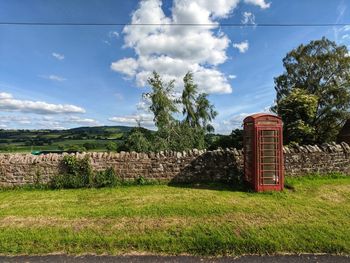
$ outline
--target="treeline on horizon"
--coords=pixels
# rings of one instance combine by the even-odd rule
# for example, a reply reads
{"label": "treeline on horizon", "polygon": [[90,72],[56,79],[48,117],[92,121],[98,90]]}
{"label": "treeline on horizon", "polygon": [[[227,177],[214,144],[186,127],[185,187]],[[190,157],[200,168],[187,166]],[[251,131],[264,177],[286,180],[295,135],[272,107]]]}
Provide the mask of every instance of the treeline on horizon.
{"label": "treeline on horizon", "polygon": [[[85,127],[62,130],[51,130],[47,129],[43,130],[15,129],[8,130],[0,129],[0,152],[25,152],[51,150],[68,151],[76,151],[80,152],[87,151],[129,151],[125,143],[128,137],[136,131],[148,134],[154,133],[154,131],[139,127],[117,126],[100,126],[98,127]],[[231,135],[226,135],[211,133],[206,135],[205,142],[205,149],[229,148],[242,148],[242,137],[243,131],[239,129],[235,129]]]}

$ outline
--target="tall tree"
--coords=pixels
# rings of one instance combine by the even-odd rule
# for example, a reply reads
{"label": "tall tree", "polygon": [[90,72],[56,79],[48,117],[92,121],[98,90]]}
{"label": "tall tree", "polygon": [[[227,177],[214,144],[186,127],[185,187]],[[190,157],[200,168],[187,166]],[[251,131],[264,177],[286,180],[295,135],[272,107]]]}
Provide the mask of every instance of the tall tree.
{"label": "tall tree", "polygon": [[205,93],[201,93],[196,99],[196,110],[195,117],[196,115],[197,126],[199,126],[203,127],[206,131],[210,132],[214,131],[214,127],[209,123],[213,120],[214,120],[218,113],[215,110],[214,104],[213,106],[208,99],[208,94]]}
{"label": "tall tree", "polygon": [[193,78],[193,73],[189,72],[184,76],[183,80],[184,82],[184,88],[182,94],[183,113],[185,116],[185,122],[191,127],[195,127],[197,123],[197,118],[195,106],[197,94],[197,85],[194,83]]}
{"label": "tall tree", "polygon": [[204,130],[210,132],[214,130],[213,126],[209,123],[217,116],[214,105],[209,102],[208,98],[208,94],[204,93],[200,93],[198,96],[198,88],[193,79],[193,72],[188,72],[183,79],[184,83],[184,89],[182,95],[183,113],[185,116],[184,122],[191,127],[204,128]]}
{"label": "tall tree", "polygon": [[[213,128],[210,124],[217,114],[213,105],[209,102],[207,93],[197,95],[197,86],[193,80],[193,75],[190,71],[185,75],[184,80],[185,86],[181,99],[176,99],[174,95],[174,80],[166,84],[157,73],[153,71],[153,75],[147,80],[151,88],[151,92],[144,94],[151,102],[149,109],[154,115],[154,120],[157,130],[150,136],[145,136],[145,133],[140,131],[140,126],[136,132],[130,133],[123,147],[130,150],[141,151],[150,151],[175,150],[180,151],[194,148],[203,149],[205,146],[205,135],[207,131],[212,131]],[[175,119],[178,103],[182,103],[185,119],[182,121]]]}
{"label": "tall tree", "polygon": [[164,83],[159,74],[154,71],[152,77],[148,78],[148,82],[152,89],[151,93],[146,93],[145,96],[151,99],[151,104],[149,109],[153,112],[154,116],[154,122],[158,129],[162,132],[168,130],[174,120],[173,115],[177,110],[175,100],[173,97],[174,85],[174,81],[170,81],[169,83]]}
{"label": "tall tree", "polygon": [[[335,140],[337,134],[347,118],[349,118],[350,94],[350,58],[348,50],[345,46],[339,46],[334,42],[322,37],[320,40],[312,41],[306,45],[301,45],[289,52],[283,60],[285,71],[283,74],[275,78],[275,89],[277,93],[276,106],[272,109],[281,116],[285,124],[286,134],[290,135],[289,142],[298,134],[294,134],[292,122],[298,121],[309,130],[308,142],[320,143]],[[312,107],[316,112],[305,114],[305,104],[309,100],[311,109]],[[291,123],[290,111],[294,111],[294,116]],[[294,107],[293,100],[297,100],[298,107]],[[314,98],[316,102],[315,108],[313,105]],[[296,133],[300,132],[300,129],[296,129]],[[302,138],[301,142],[305,142]]]}

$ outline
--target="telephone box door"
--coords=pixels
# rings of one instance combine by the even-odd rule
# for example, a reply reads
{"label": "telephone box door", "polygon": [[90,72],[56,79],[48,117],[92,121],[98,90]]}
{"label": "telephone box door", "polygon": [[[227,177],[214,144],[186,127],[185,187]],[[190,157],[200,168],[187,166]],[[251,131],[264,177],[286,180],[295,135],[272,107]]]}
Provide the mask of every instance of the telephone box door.
{"label": "telephone box door", "polygon": [[258,165],[257,170],[257,175],[258,175],[256,188],[258,191],[275,190],[282,190],[283,186],[283,168],[282,170],[283,162],[283,156],[282,149],[281,134],[282,130],[278,127],[257,127],[257,161]]}

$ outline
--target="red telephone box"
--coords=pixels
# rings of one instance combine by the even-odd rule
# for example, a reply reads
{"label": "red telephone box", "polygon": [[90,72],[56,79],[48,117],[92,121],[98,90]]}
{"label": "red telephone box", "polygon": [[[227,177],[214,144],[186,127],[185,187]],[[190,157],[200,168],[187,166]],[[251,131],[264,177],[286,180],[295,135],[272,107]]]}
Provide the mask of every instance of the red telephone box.
{"label": "red telephone box", "polygon": [[283,190],[284,183],[283,152],[282,121],[280,117],[274,115],[260,113],[249,116],[244,119],[244,136],[243,140],[244,146],[244,178],[256,192],[267,191],[278,191]]}

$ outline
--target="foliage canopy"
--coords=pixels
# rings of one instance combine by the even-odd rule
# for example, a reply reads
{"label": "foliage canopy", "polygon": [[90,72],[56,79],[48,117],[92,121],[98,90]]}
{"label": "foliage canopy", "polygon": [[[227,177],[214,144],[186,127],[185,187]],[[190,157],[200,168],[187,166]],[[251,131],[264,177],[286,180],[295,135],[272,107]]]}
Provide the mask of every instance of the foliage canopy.
{"label": "foliage canopy", "polygon": [[[149,93],[145,93],[144,97],[150,101],[149,111],[154,114],[154,122],[158,130],[152,134],[146,134],[140,127],[132,131],[127,138],[125,145],[125,149],[141,152],[169,150],[181,151],[194,148],[201,149],[205,148],[205,134],[214,130],[210,123],[217,115],[214,107],[210,102],[206,93],[198,93],[198,88],[193,79],[193,75],[190,71],[183,77],[184,87],[181,97],[175,94],[174,81],[165,83],[157,72],[153,72],[153,74],[148,80],[151,90]],[[182,109],[183,119],[178,119],[181,107]]]}
{"label": "foliage canopy", "polygon": [[331,141],[335,139],[341,127],[349,116],[350,96],[350,59],[348,49],[344,46],[339,46],[334,42],[322,37],[322,39],[313,41],[305,45],[301,45],[289,52],[283,60],[283,64],[285,71],[283,74],[275,78],[275,89],[277,93],[276,106],[272,108],[276,113],[282,117],[285,126],[286,142],[315,143],[321,143]]}

